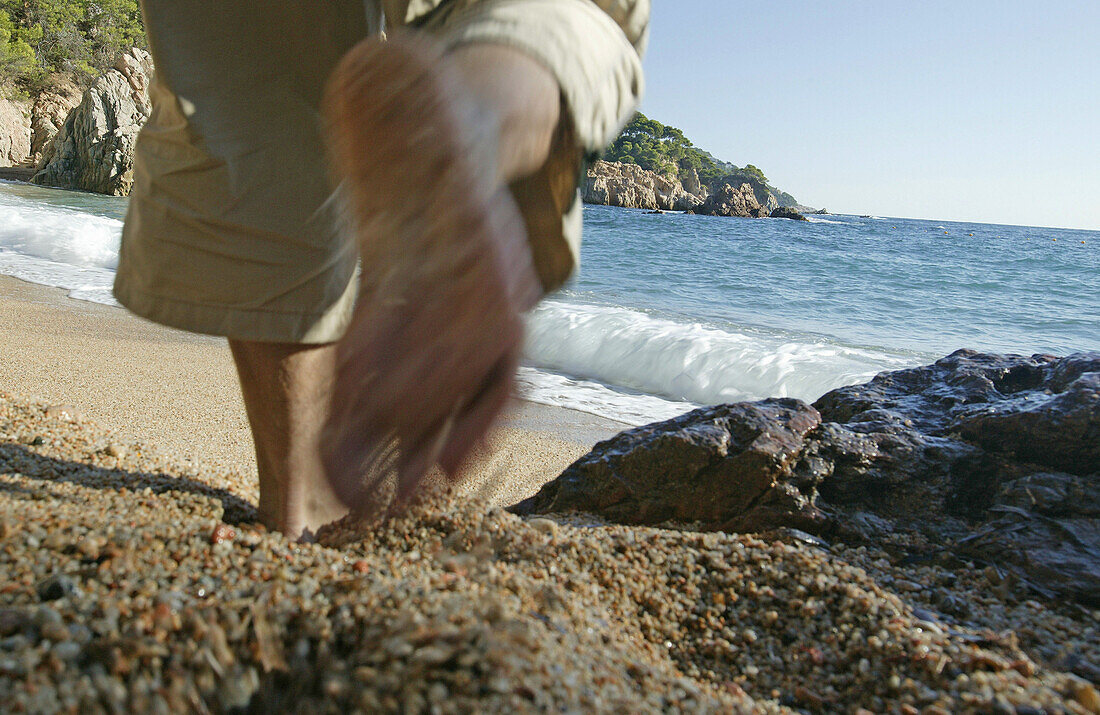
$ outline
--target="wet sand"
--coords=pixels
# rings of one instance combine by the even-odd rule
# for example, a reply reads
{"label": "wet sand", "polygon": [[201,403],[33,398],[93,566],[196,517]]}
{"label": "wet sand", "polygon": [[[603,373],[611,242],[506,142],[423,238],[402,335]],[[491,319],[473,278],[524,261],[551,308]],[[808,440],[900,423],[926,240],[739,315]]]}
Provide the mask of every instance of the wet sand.
{"label": "wet sand", "polygon": [[698,534],[680,526],[650,528],[603,525],[589,516],[557,515],[523,520],[492,506],[523,496],[617,426],[580,413],[520,404],[495,438],[503,449],[479,471],[509,486],[467,490],[488,500],[440,497],[399,518],[376,524],[343,523],[322,533],[322,544],[295,544],[255,523],[253,462],[244,416],[225,344],[140,323],[116,309],[68,301],[60,292],[0,278],[0,689],[11,712],[315,711],[320,712],[691,712],[1100,713],[1096,666],[1100,645],[1100,613],[1071,604],[1044,602],[1011,588],[990,569],[902,563],[872,546],[809,543],[792,535]]}

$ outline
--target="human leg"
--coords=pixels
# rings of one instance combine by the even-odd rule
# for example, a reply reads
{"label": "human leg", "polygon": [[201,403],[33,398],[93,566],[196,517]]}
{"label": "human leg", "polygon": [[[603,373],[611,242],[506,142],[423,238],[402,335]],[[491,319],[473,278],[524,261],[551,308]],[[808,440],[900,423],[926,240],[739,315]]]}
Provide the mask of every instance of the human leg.
{"label": "human leg", "polygon": [[260,513],[264,523],[298,538],[345,512],[334,504],[317,462],[316,442],[327,404],[334,342],[342,336],[354,306],[356,253],[347,240],[339,205],[319,157],[324,151],[318,107],[324,82],[341,56],[363,38],[381,32],[380,10],[374,0],[321,0],[305,3],[221,3],[208,0],[141,0],[157,72],[150,89],[152,112],[135,145],[135,181],[123,234],[115,290],[119,302],[145,318],[185,330],[230,338],[255,442],[260,478]]}
{"label": "human leg", "polygon": [[335,348],[334,344],[310,345],[229,340],[236,365],[256,451],[260,490],[259,509],[261,521],[269,527],[283,532],[292,538],[309,538],[318,528],[343,516],[347,511],[336,499],[321,467],[318,445],[320,432],[331,397]]}

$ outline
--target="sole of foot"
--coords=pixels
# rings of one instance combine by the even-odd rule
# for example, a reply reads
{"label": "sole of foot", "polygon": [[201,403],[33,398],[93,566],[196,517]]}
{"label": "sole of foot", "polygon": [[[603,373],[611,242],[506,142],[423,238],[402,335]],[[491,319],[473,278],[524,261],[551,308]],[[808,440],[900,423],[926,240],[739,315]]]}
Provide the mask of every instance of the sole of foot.
{"label": "sole of foot", "polygon": [[434,462],[453,475],[470,449],[483,437],[511,392],[523,335],[520,312],[538,299],[523,224],[511,196],[496,178],[496,128],[492,114],[475,102],[462,77],[439,47],[427,39],[396,33],[386,41],[366,40],[346,55],[328,83],[325,105],[331,163],[344,190],[362,257],[360,297],[347,333],[338,347],[335,396],[321,446],[325,468],[338,497],[358,513],[380,506],[382,483],[396,476],[392,504],[406,502]]}

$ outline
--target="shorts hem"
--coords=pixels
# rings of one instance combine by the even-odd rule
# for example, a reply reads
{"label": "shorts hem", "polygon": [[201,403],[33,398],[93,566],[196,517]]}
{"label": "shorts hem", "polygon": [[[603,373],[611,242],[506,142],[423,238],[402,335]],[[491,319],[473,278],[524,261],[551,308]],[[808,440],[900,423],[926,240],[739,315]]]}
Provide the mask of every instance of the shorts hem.
{"label": "shorts hem", "polygon": [[350,310],[340,310],[338,305],[322,313],[287,312],[197,303],[145,293],[132,287],[120,276],[115,283],[113,292],[116,299],[126,308],[138,316],[165,326],[190,332],[225,337],[232,340],[279,343],[324,344],[336,342],[342,337],[350,318]]}

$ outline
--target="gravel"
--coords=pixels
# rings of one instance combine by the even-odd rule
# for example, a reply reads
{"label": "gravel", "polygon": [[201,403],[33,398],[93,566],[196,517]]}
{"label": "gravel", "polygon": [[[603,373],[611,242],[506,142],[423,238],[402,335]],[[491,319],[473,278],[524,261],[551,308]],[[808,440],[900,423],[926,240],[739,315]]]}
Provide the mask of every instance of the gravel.
{"label": "gravel", "polygon": [[683,529],[610,526],[578,517],[524,520],[469,500],[435,496],[403,516],[370,525],[343,522],[323,531],[320,544],[295,544],[255,523],[254,494],[221,473],[200,471],[106,432],[77,413],[0,394],[0,689],[8,712],[344,711],[464,712],[605,711],[950,713],[959,711],[1100,713],[1096,684],[1100,613],[1042,600],[978,564],[896,564],[883,552],[776,536],[699,533]]}

